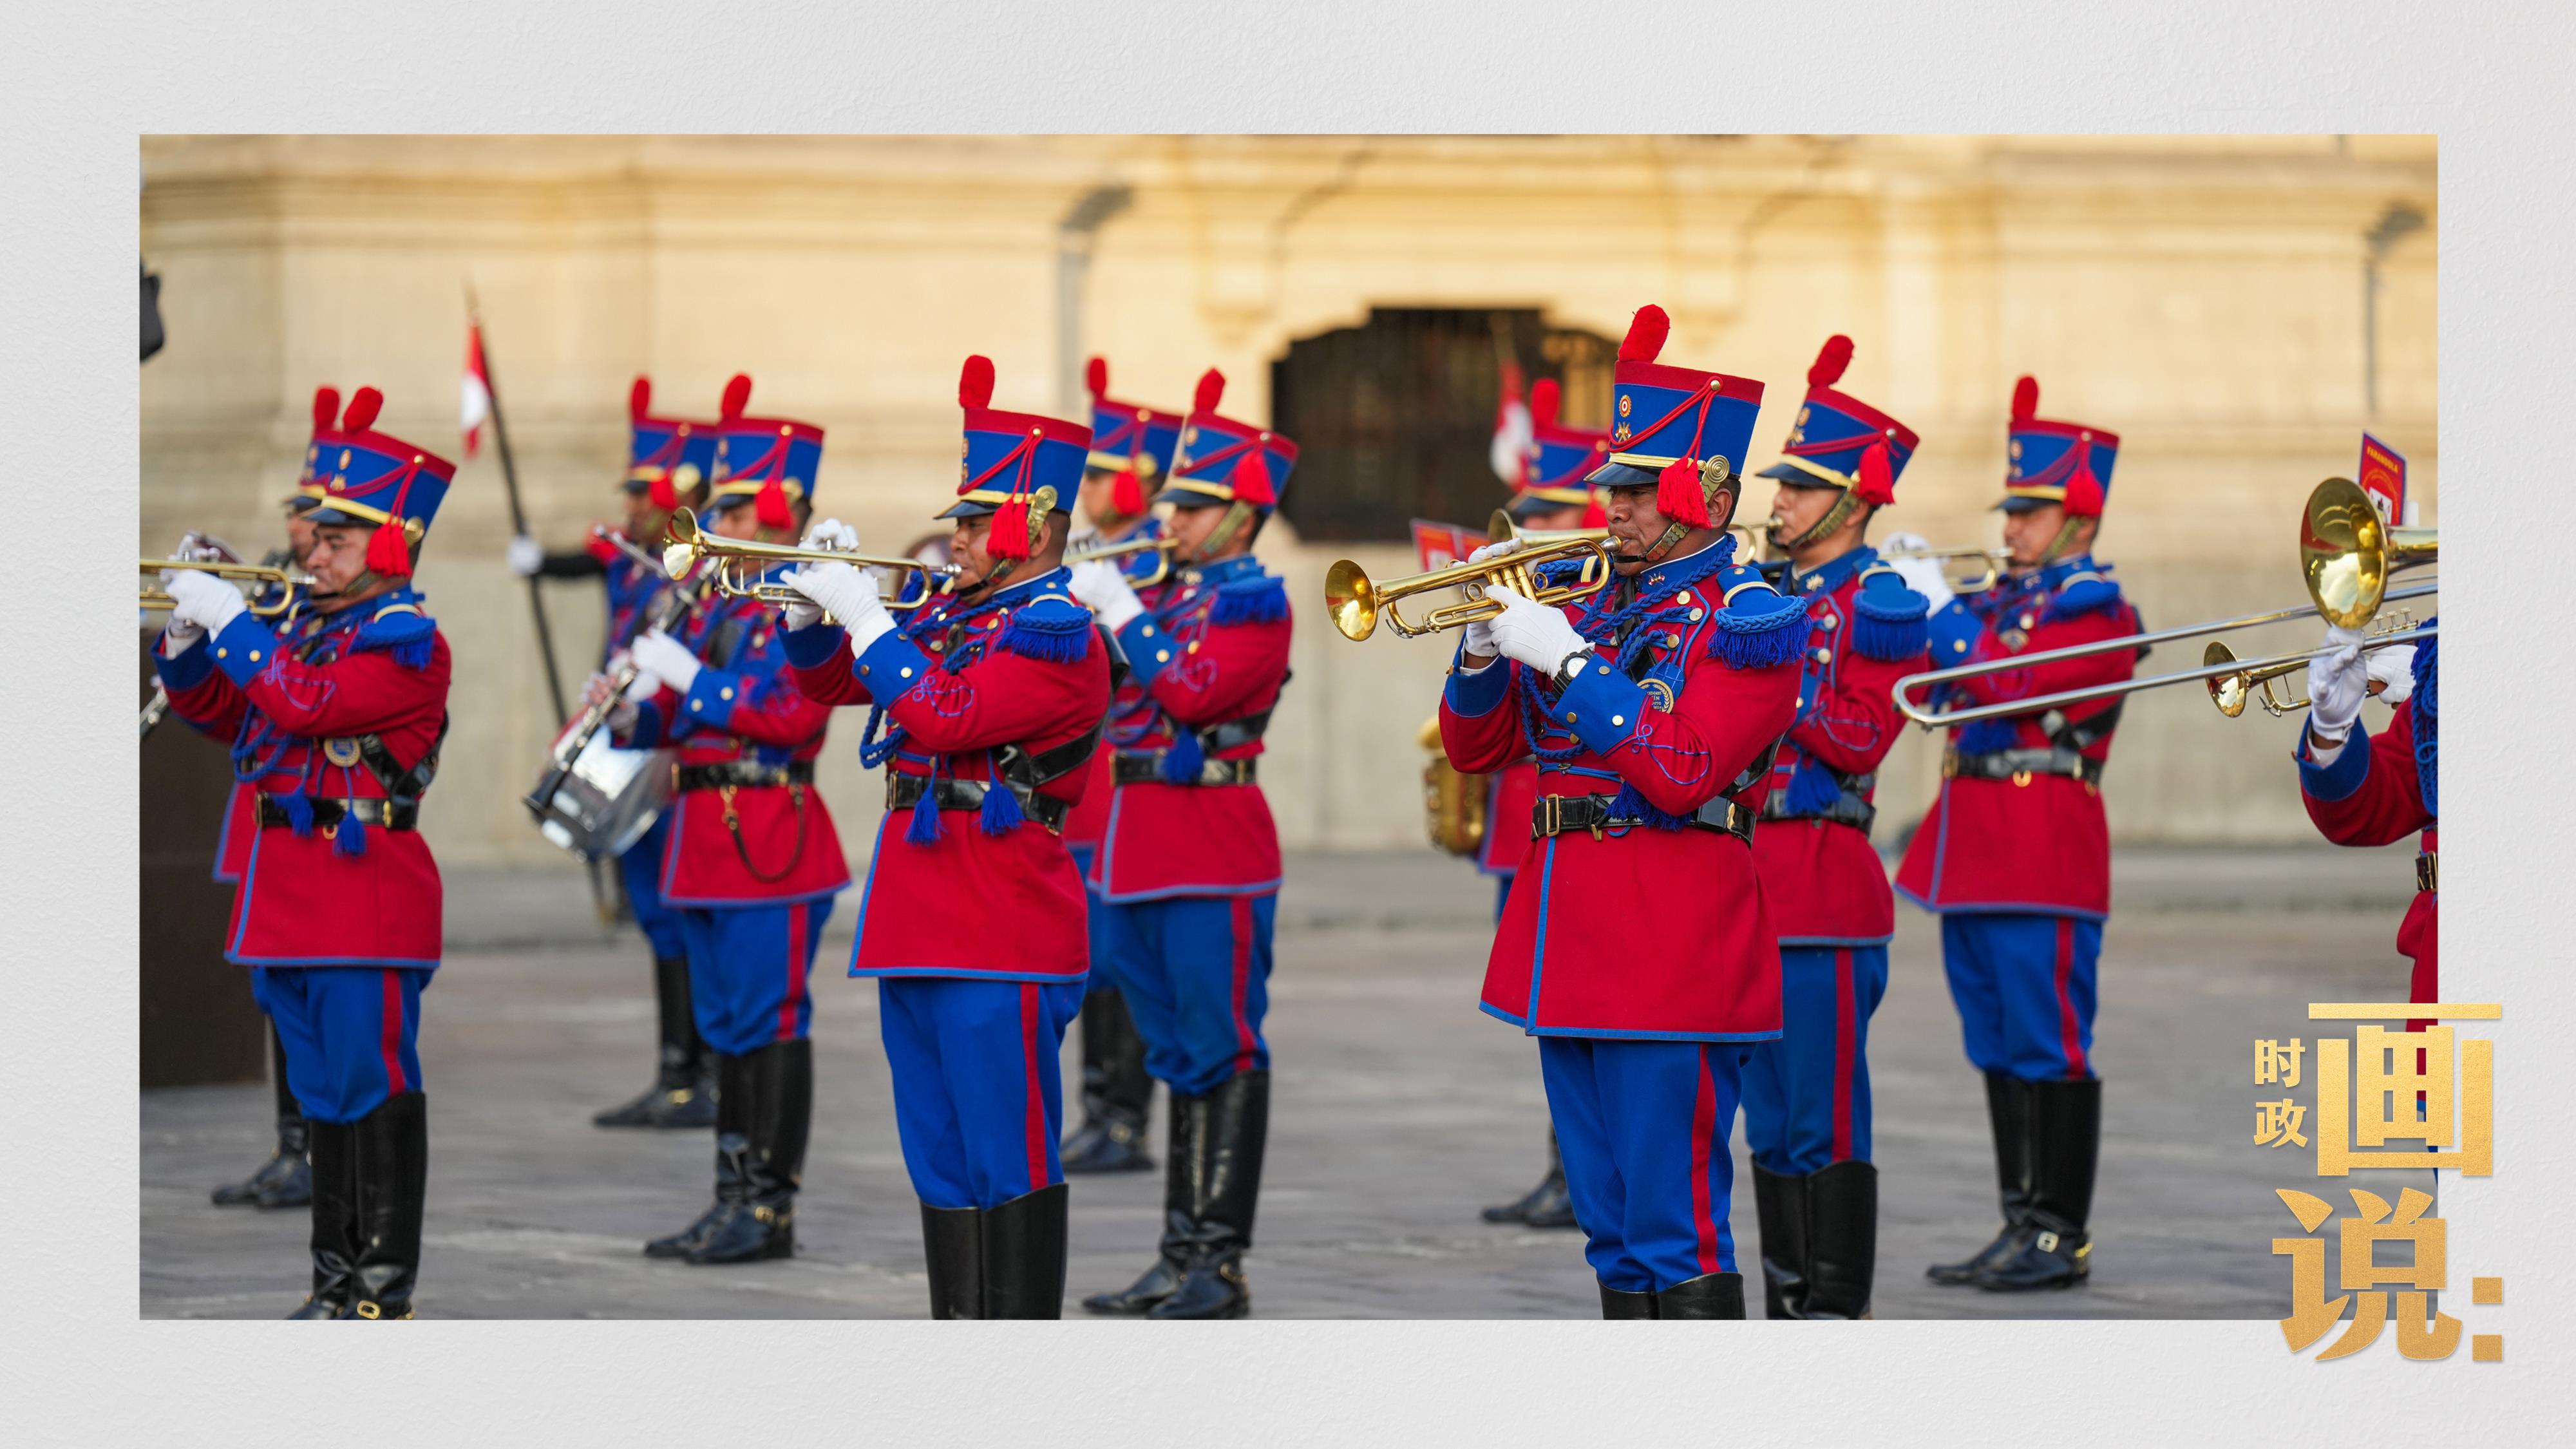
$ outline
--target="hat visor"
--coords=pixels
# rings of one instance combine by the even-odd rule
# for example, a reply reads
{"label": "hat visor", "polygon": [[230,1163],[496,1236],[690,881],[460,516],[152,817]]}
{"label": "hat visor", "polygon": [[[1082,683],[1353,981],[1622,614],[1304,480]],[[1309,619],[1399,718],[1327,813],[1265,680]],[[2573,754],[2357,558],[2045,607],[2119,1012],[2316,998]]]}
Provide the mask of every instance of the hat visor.
{"label": "hat visor", "polygon": [[1648,487],[1658,486],[1660,476],[1657,471],[1625,463],[1605,462],[1587,477],[1586,482],[1595,487],[1614,489]]}
{"label": "hat visor", "polygon": [[1173,507],[1186,509],[1225,506],[1230,500],[1209,494],[1187,489],[1167,489],[1162,495],[1162,501],[1168,501]]}
{"label": "hat visor", "polygon": [[2008,494],[1991,507],[1989,511],[2001,511],[2011,514],[2027,513],[2042,507],[2058,505],[2060,500]]}
{"label": "hat visor", "polygon": [[938,520],[957,520],[985,516],[997,511],[996,506],[967,499],[960,499],[946,510],[934,516]]}
{"label": "hat visor", "polygon": [[380,520],[345,512],[324,502],[318,502],[302,515],[314,526],[340,526],[373,527],[379,526]]}
{"label": "hat visor", "polygon": [[1755,476],[1775,480],[1793,487],[1820,489],[1838,489],[1839,485],[1785,462],[1781,462],[1759,471]]}
{"label": "hat visor", "polygon": [[1525,522],[1538,515],[1557,511],[1569,507],[1580,507],[1584,505],[1554,502],[1530,493],[1522,493],[1513,498],[1505,507],[1505,512],[1514,522]]}

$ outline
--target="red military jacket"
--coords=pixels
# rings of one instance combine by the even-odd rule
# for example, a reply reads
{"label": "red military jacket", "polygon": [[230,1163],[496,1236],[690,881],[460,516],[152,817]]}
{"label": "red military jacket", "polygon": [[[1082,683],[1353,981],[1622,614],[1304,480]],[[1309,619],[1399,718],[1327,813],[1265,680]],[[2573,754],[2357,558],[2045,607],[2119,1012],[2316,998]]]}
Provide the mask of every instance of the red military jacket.
{"label": "red military jacket", "polygon": [[1538,773],[1535,761],[1527,755],[1507,764],[1491,775],[1488,789],[1486,827],[1477,858],[1479,872],[1507,878],[1516,872],[1529,842],[1526,829],[1538,792]]}
{"label": "red military jacket", "polygon": [[[1957,757],[2051,748],[2045,716],[2061,713],[2066,727],[2100,734],[2069,747],[2089,761],[2107,761],[2112,737],[2106,721],[2119,702],[2114,698],[2079,703],[2065,709],[1973,723],[1952,729],[1940,796],[1915,832],[1897,875],[1895,891],[1928,911],[2060,914],[2102,920],[2110,911],[2108,831],[2098,786],[2068,775],[2037,771],[2001,780],[1954,775]],[[2138,614],[2089,556],[2059,562],[2035,575],[1955,600],[1932,621],[1932,654],[1935,667],[2050,650],[2140,632]],[[1999,703],[2128,679],[2139,656],[2116,651],[1961,681],[1945,694],[1951,703]]]}
{"label": "red military jacket", "polygon": [[1892,691],[1897,678],[1927,669],[1927,602],[1864,546],[1788,581],[1789,592],[1809,600],[1812,631],[1802,661],[1797,722],[1775,760],[1771,792],[1752,844],[1767,906],[1783,947],[1878,945],[1893,938],[1893,900],[1885,868],[1868,838],[1876,771],[1903,729]]}
{"label": "red military jacket", "polygon": [[[230,737],[237,779],[274,801],[286,820],[253,828],[246,853],[234,866],[240,879],[225,950],[228,961],[260,967],[361,966],[432,969],[440,962],[443,888],[432,853],[417,831],[346,821],[327,827],[314,824],[314,801],[387,800],[388,781],[413,801],[426,786],[443,728],[451,665],[448,647],[414,591],[404,587],[331,614],[304,612],[276,630],[248,612],[171,657],[166,635],[154,658],[175,712],[205,733]],[[256,822],[258,811],[237,798],[232,814]]]}
{"label": "red military jacket", "polygon": [[[823,748],[830,712],[782,676],[788,659],[776,613],[768,604],[708,594],[700,598],[674,634],[700,657],[701,669],[685,694],[667,687],[639,706],[635,723],[617,743],[635,748],[673,747],[680,781],[692,767],[739,765],[778,768],[814,761]],[[743,784],[677,790],[672,800],[659,884],[664,902],[674,907],[719,909],[783,904],[831,896],[851,883],[830,811],[811,783]]]}
{"label": "red military jacket", "polygon": [[1178,784],[1169,779],[1197,779],[1210,762],[1257,758],[1264,749],[1257,727],[1274,707],[1287,679],[1292,627],[1284,583],[1247,554],[1180,570],[1173,587],[1119,634],[1137,692],[1125,712],[1111,715],[1107,738],[1121,758],[1156,760],[1166,778],[1116,785],[1104,838],[1091,866],[1090,884],[1103,900],[1118,902],[1185,896],[1259,895],[1277,891],[1283,873],[1275,823],[1258,784]]}
{"label": "red military jacket", "polygon": [[226,808],[219,830],[218,850],[211,878],[220,883],[238,884],[243,877],[258,830],[257,800],[260,791],[253,782],[237,779],[228,795]]}
{"label": "red military jacket", "polygon": [[[1009,746],[1040,756],[1071,746],[1098,728],[1112,691],[1110,652],[1087,611],[1068,595],[1069,572],[1056,568],[971,603],[946,598],[911,613],[854,660],[840,627],[820,624],[786,635],[797,687],[822,703],[872,705],[861,760],[898,775],[993,783],[996,754]],[[938,811],[929,796],[916,808],[888,812],[879,828],[860,912],[852,976],[924,976],[1047,982],[1081,980],[1089,971],[1085,892],[1063,839],[1020,811],[1007,790],[989,791],[984,812]],[[1087,762],[1037,787],[1040,794],[1077,802],[1090,779]]]}
{"label": "red military jacket", "polygon": [[[2436,640],[2420,643],[2414,661],[2415,691],[2380,734],[2368,737],[2359,727],[2330,765],[2316,765],[2304,729],[2297,752],[2304,803],[2313,822],[2330,842],[2352,846],[2384,846],[2420,830],[2420,848],[2428,868],[2438,852],[2437,781]],[[2413,961],[2410,1002],[2438,1001],[2438,896],[2429,869],[2419,869],[2419,888],[2399,929],[2396,948]]]}
{"label": "red military jacket", "polygon": [[[1098,749],[1089,761],[1089,779],[1078,802],[1068,812],[1062,837],[1074,856],[1077,867],[1088,881],[1095,852],[1107,832],[1114,791],[1113,749]],[[1165,556],[1158,553],[1125,555],[1115,560],[1149,612],[1163,606],[1181,586],[1179,571],[1164,567]],[[1145,686],[1130,674],[1116,689],[1109,708],[1110,719],[1133,718],[1145,708]],[[1159,519],[1149,517],[1108,543],[1162,536],[1163,528]],[[1159,572],[1164,576],[1156,582],[1143,582]]]}
{"label": "red military jacket", "polygon": [[[1687,822],[1722,797],[1757,811],[1770,784],[1764,757],[1796,718],[1799,652],[1808,633],[1803,603],[1776,595],[1754,570],[1733,564],[1730,540],[1643,573],[1625,606],[1610,590],[1566,607],[1568,618],[1600,651],[1561,692],[1515,661],[1501,660],[1471,673],[1454,664],[1440,710],[1441,739],[1454,767],[1489,772],[1525,753],[1536,755],[1539,796],[1599,796],[1630,826],[1526,838],[1481,989],[1480,1009],[1536,1035],[1687,1040],[1758,1040],[1781,1034],[1779,952],[1750,849],[1737,835]],[[1499,819],[1492,829],[1527,830],[1521,823]]]}

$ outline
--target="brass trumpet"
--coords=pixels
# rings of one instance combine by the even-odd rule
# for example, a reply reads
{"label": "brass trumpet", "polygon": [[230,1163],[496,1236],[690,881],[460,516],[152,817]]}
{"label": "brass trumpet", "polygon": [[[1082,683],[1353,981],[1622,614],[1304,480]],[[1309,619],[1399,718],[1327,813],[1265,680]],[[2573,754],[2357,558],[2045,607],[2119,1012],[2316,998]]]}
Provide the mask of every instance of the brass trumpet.
{"label": "brass trumpet", "polygon": [[[1336,629],[1355,642],[1372,635],[1382,614],[1400,635],[1412,637],[1496,617],[1503,606],[1483,596],[1484,588],[1500,583],[1540,603],[1560,605],[1590,596],[1607,586],[1612,575],[1612,559],[1603,530],[1574,530],[1569,536],[1529,546],[1480,562],[1465,562],[1384,583],[1373,583],[1356,561],[1345,559],[1331,565],[1325,583],[1325,603]],[[1455,587],[1467,592],[1464,601],[1437,606],[1417,624],[1405,619],[1395,606],[1400,599]],[[1566,584],[1541,586],[1536,578],[1539,565],[1575,559],[1586,560],[1578,578]]]}
{"label": "brass trumpet", "polygon": [[1179,547],[1179,540],[1168,536],[1127,540],[1122,542],[1092,544],[1069,548],[1062,557],[1066,565],[1105,560],[1148,551],[1158,551],[1162,555],[1154,571],[1147,576],[1128,580],[1133,586],[1148,587],[1163,582],[1170,574],[1172,552]]}
{"label": "brass trumpet", "polygon": [[[239,584],[254,584],[247,610],[256,617],[271,618],[291,613],[314,586],[311,577],[280,568],[223,560],[177,560],[140,558],[139,571],[148,576],[171,570],[206,572]],[[164,590],[147,583],[139,590],[139,606],[146,610],[172,609],[176,601]],[[263,598],[274,590],[274,598]]]}
{"label": "brass trumpet", "polygon": [[1883,560],[1931,559],[1936,560],[1971,559],[1981,561],[1983,574],[1959,578],[1945,578],[1945,582],[1955,595],[1979,592],[1992,588],[1999,580],[2002,569],[2011,562],[2009,550],[1963,546],[1944,548],[1903,549],[1881,549],[1878,556]]}
{"label": "brass trumpet", "polygon": [[702,562],[711,564],[710,589],[719,595],[781,605],[809,603],[807,597],[786,584],[760,580],[756,571],[775,563],[847,563],[858,567],[921,573],[924,587],[915,598],[887,598],[883,605],[894,612],[915,609],[930,601],[963,571],[952,565],[932,565],[913,558],[874,556],[851,551],[766,543],[722,537],[702,530],[693,510],[683,507],[673,513],[667,526],[661,566],[668,578],[684,578]]}

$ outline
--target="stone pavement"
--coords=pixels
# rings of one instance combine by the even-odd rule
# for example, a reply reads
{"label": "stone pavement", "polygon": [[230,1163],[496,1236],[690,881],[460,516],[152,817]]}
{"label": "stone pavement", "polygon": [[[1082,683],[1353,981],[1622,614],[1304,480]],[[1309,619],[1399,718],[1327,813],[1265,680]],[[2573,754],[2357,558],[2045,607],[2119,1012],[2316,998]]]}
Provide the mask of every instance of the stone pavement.
{"label": "stone pavement", "polygon": [[[1900,906],[1890,989],[1871,1031],[1883,1205],[1879,1317],[2278,1317],[2287,1288],[2268,1243],[2286,1219],[2270,1191],[2313,1172],[2313,1157],[2251,1146],[2253,1038],[2305,1035],[2304,1002],[2402,996],[2406,974],[2390,943],[2412,882],[2404,850],[2122,851],[2105,959],[2095,1058],[2108,1086],[2092,1284],[2040,1297],[1933,1288],[1921,1267],[1982,1244],[1995,1220],[1981,1086],[1960,1055],[1931,918]],[[456,875],[448,881],[449,959],[423,1003],[433,1138],[421,1312],[436,1317],[915,1317],[925,1313],[917,1218],[895,1138],[872,987],[841,979],[851,912],[834,920],[816,974],[817,1110],[795,1261],[713,1270],[645,1261],[640,1241],[689,1221],[708,1192],[711,1148],[705,1135],[598,1131],[587,1116],[644,1084],[652,1023],[641,943],[598,928],[575,875],[563,871]],[[1269,1163],[1250,1276],[1261,1317],[1586,1317],[1598,1310],[1577,1234],[1484,1226],[1475,1210],[1525,1190],[1540,1167],[1544,1109],[1532,1043],[1473,1007],[1490,928],[1491,886],[1457,862],[1422,854],[1300,856],[1290,863],[1268,1029],[1277,1071]],[[265,1087],[150,1091],[141,1099],[141,1310],[146,1317],[278,1317],[302,1296],[304,1215],[209,1207],[204,1192],[266,1154]],[[1148,1263],[1159,1217],[1160,1173],[1074,1179],[1070,1297],[1121,1284]],[[1754,1239],[1750,1194],[1738,1190],[1733,1229],[1748,1264]]]}

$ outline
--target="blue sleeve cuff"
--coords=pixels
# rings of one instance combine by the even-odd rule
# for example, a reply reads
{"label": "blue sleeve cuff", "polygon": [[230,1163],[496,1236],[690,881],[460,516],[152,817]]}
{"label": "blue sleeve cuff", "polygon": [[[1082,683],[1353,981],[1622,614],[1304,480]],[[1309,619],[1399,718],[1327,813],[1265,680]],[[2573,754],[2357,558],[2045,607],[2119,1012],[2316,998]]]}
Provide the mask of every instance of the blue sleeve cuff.
{"label": "blue sleeve cuff", "polygon": [[1444,689],[1444,700],[1453,714],[1468,718],[1480,717],[1490,713],[1502,703],[1509,691],[1513,674],[1511,661],[1497,657],[1481,671],[1469,672],[1464,664],[1464,647],[1462,642]]}
{"label": "blue sleeve cuff", "polygon": [[847,633],[836,624],[818,623],[802,629],[785,631],[782,636],[785,656],[791,666],[809,669],[822,666],[845,647]]}
{"label": "blue sleeve cuff", "polygon": [[2307,730],[2302,726],[2299,745],[2293,754],[2299,765],[2302,791],[2309,797],[2328,802],[2346,799],[2360,789],[2369,774],[2372,738],[2357,722],[2333,763],[2323,766],[2313,764]]}
{"label": "blue sleeve cuff", "polygon": [[878,702],[890,701],[923,680],[931,667],[928,657],[897,630],[889,630],[873,643],[857,660],[858,677]]}
{"label": "blue sleeve cuff", "polygon": [[723,729],[745,690],[746,681],[740,672],[702,666],[686,694],[680,714],[697,727]]}
{"label": "blue sleeve cuff", "polygon": [[1134,681],[1141,686],[1150,686],[1159,673],[1171,663],[1177,642],[1155,619],[1151,612],[1139,614],[1118,632],[1118,641],[1126,657]]}
{"label": "blue sleeve cuff", "polygon": [[275,636],[264,623],[246,611],[234,618],[212,641],[215,664],[238,684],[246,686],[267,667],[277,651]]}
{"label": "blue sleeve cuff", "polygon": [[174,657],[163,655],[160,641],[156,640],[153,653],[156,672],[165,689],[173,693],[183,692],[201,685],[214,671],[213,651],[203,636]]}
{"label": "blue sleeve cuff", "polygon": [[1633,735],[1635,727],[1649,705],[1642,687],[1595,656],[1559,694],[1554,714],[1591,750],[1606,757]]}

